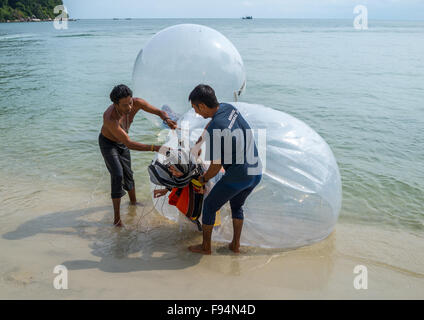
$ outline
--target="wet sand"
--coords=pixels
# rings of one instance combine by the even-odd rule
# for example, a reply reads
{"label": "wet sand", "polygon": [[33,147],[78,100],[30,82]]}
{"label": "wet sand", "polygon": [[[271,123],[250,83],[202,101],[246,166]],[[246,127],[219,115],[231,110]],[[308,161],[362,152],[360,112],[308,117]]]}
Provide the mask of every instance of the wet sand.
{"label": "wet sand", "polygon": [[[67,186],[55,186],[32,195],[32,201],[19,202],[19,211],[13,201],[24,196],[16,190],[13,197],[6,198],[5,193],[1,193],[4,205],[0,215],[0,299],[7,299],[424,299],[424,242],[421,236],[396,230],[384,230],[359,225],[338,223],[334,232],[324,241],[310,246],[288,251],[243,247],[240,256],[228,251],[226,243],[214,243],[212,256],[203,256],[189,252],[187,247],[202,240],[199,232],[186,230],[180,232],[177,224],[169,221],[151,209],[151,202],[144,200],[145,206],[129,206],[127,197],[123,198],[122,209],[125,228],[120,230],[111,226],[112,210],[107,194],[101,191],[94,191],[89,200],[81,202],[88,195]],[[356,290],[353,285],[355,275],[352,271],[356,265],[366,265],[368,272],[368,290]],[[68,270],[68,290],[56,290],[53,286],[54,278],[58,275],[52,272],[56,265],[65,265]]]}

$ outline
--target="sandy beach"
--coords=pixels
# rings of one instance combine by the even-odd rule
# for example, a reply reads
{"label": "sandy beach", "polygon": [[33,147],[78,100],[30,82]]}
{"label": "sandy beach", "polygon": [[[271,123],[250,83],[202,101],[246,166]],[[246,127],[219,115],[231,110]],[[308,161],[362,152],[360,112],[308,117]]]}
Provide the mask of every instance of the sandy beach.
{"label": "sandy beach", "polygon": [[[5,205],[1,212],[0,265],[0,299],[7,299],[422,299],[424,295],[424,243],[420,237],[397,231],[377,229],[370,227],[339,223],[330,237],[319,243],[310,246],[288,251],[243,247],[240,255],[231,254],[225,243],[214,243],[212,256],[201,256],[188,251],[187,246],[198,242],[202,239],[198,232],[186,230],[180,232],[177,224],[167,220],[149,207],[149,200],[143,200],[146,206],[130,207],[126,197],[122,205],[125,229],[120,230],[111,226],[112,211],[106,194],[101,191],[94,191],[89,200],[79,204],[78,199],[87,198],[81,191],[50,185],[33,197],[33,201],[11,216],[7,214],[8,204],[18,201],[19,193],[13,198],[6,198]],[[353,285],[355,275],[352,271],[356,265],[366,265],[368,272],[368,290],[356,290]],[[52,272],[56,265],[65,265],[68,270],[68,290],[57,290],[52,286],[56,275]]]}

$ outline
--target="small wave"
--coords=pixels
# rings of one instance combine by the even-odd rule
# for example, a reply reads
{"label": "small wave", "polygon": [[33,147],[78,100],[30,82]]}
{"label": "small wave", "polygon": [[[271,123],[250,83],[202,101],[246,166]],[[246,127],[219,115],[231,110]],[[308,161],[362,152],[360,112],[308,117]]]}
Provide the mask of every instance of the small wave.
{"label": "small wave", "polygon": [[81,33],[83,34],[73,34],[61,35],[55,36],[60,38],[77,37],[94,37],[98,35],[86,33]]}
{"label": "small wave", "polygon": [[372,264],[378,267],[384,268],[389,270],[403,274],[411,277],[420,279],[424,278],[424,274],[404,267],[400,267],[390,263],[388,263],[374,259],[367,258],[355,255],[351,255],[343,253],[340,253],[340,255],[350,260],[357,261],[361,261],[365,264]]}
{"label": "small wave", "polygon": [[35,35],[33,34],[2,34],[4,35],[0,35],[0,40],[16,39],[23,38],[32,37]]}

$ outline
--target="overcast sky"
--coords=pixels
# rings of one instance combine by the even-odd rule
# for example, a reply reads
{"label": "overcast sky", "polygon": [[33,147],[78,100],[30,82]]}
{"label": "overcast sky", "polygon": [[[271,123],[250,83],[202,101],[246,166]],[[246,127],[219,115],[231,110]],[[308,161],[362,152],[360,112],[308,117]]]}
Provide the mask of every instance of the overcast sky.
{"label": "overcast sky", "polygon": [[349,19],[353,17],[353,8],[360,3],[368,8],[369,19],[424,20],[424,0],[211,0],[207,1],[202,0],[73,0],[63,0],[71,18],[123,18],[127,17],[136,18],[239,18],[245,15],[251,15],[255,18],[345,18]]}

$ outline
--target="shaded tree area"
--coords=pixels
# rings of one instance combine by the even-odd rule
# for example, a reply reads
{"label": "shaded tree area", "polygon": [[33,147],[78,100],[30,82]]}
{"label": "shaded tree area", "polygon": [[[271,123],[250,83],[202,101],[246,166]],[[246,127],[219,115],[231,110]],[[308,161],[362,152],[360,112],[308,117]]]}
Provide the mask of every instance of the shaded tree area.
{"label": "shaded tree area", "polygon": [[47,19],[51,18],[52,20],[56,15],[53,11],[55,6],[63,4],[62,0],[0,0],[0,22],[4,22],[8,20],[27,20],[28,18]]}

